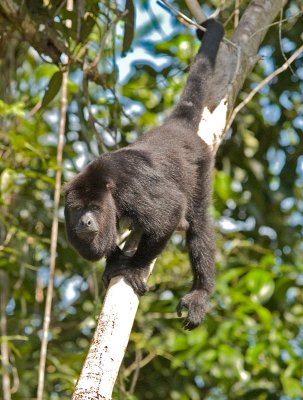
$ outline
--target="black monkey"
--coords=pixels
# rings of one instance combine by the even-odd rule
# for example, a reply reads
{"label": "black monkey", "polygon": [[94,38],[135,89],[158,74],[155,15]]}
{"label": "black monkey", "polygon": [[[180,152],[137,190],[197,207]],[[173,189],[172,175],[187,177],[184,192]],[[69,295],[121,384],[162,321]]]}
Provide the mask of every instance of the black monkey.
{"label": "black monkey", "polygon": [[[193,283],[190,292],[181,299],[177,308],[179,317],[183,308],[188,309],[188,314],[184,324],[186,329],[192,329],[198,326],[204,316],[208,300],[214,288],[215,270],[215,248],[213,231],[208,214],[211,192],[214,156],[210,148],[198,135],[202,111],[206,104],[210,81],[213,74],[217,52],[224,33],[222,25],[214,19],[209,19],[203,24],[206,29],[200,49],[191,67],[186,86],[180,99],[170,117],[165,120],[162,126],[152,129],[134,143],[122,149],[104,155],[92,162],[65,187],[65,214],[68,239],[81,256],[92,261],[107,257],[107,263],[103,278],[106,287],[113,276],[122,275],[138,295],[143,295],[147,289],[143,278],[145,270],[162,251],[174,231],[181,227],[186,230],[186,238],[193,274]],[[117,223],[121,217],[128,217],[134,225],[140,227],[143,233],[136,253],[131,257],[125,256],[116,244],[117,234]]]}

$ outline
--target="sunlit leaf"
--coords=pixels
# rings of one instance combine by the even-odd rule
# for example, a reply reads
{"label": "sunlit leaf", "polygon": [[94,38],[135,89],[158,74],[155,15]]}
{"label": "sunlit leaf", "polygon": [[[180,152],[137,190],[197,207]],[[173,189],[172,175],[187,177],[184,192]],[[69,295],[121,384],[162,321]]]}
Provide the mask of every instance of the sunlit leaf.
{"label": "sunlit leaf", "polygon": [[260,269],[254,269],[248,273],[245,278],[245,281],[248,289],[250,290],[252,299],[262,303],[268,300],[272,295],[275,289],[275,285],[271,273]]}
{"label": "sunlit leaf", "polygon": [[294,397],[302,398],[303,391],[303,387],[301,382],[297,379],[292,378],[284,376],[282,376],[281,379],[284,391],[286,396],[288,396],[291,398],[296,398]]}

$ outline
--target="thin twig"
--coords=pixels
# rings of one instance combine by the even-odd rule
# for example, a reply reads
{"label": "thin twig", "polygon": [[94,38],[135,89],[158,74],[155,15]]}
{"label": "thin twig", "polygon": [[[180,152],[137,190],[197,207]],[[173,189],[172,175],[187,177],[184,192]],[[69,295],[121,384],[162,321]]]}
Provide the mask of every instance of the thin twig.
{"label": "thin twig", "polygon": [[[141,369],[149,363],[156,357],[160,354],[157,352],[152,352],[142,359],[142,357],[141,355],[141,359],[138,360],[136,356],[136,360],[125,370],[125,376],[128,377],[131,373],[135,371],[139,368],[139,370]],[[174,318],[176,318],[175,312],[174,314]],[[163,314],[160,315],[163,316]]]}
{"label": "thin twig", "polygon": [[133,394],[138,380],[141,367],[140,368],[140,363],[142,360],[142,350],[137,350],[136,352],[136,356],[134,364],[135,364],[135,370],[132,379],[129,391],[128,391],[131,395]]}
{"label": "thin twig", "polygon": [[276,25],[279,25],[290,20],[294,18],[300,17],[303,13],[303,11],[300,12],[294,15],[292,15],[283,19],[272,23],[255,31],[249,38],[250,41],[255,35],[264,30],[268,30],[271,26],[272,27]]}
{"label": "thin twig", "polygon": [[173,6],[166,0],[158,0],[165,4],[165,6],[169,9],[176,15],[177,15],[178,20],[183,24],[188,27],[188,25],[193,26],[203,31],[204,33],[206,30],[206,29],[194,21],[178,10]]}
{"label": "thin twig", "polygon": [[[46,299],[43,326],[41,348],[39,367],[39,371],[37,395],[37,400],[43,400],[43,396],[45,377],[45,371],[47,352],[49,328],[50,324],[54,280],[58,232],[58,213],[61,188],[62,165],[65,128],[66,124],[67,102],[68,68],[63,72],[61,101],[61,113],[57,151],[57,166],[55,184],[54,200],[53,217],[51,233],[50,259],[49,276]],[[67,0],[67,10],[72,11],[73,9],[73,0]],[[66,23],[70,28],[71,22],[69,19]],[[64,63],[68,64],[68,59],[66,55]]]}
{"label": "thin twig", "polygon": [[[205,32],[206,30],[205,28],[191,19],[181,12],[179,11],[166,0],[158,0],[164,3],[166,7],[172,11],[177,17],[178,21],[187,27],[190,26],[188,25],[193,26],[202,31]],[[224,37],[222,40],[226,43],[227,43],[237,49],[239,55],[239,48],[235,43]],[[218,14],[218,10],[216,10],[216,12],[212,15],[214,16]]]}
{"label": "thin twig", "polygon": [[236,29],[238,25],[239,21],[239,6],[240,0],[236,0],[235,2],[234,13],[234,28]]}
{"label": "thin twig", "polygon": [[196,20],[197,22],[201,24],[203,22],[207,19],[207,17],[202,10],[199,4],[196,0],[185,0],[187,7],[191,14]]}
{"label": "thin twig", "polygon": [[8,283],[8,274],[4,271],[0,271],[0,285],[1,289],[0,298],[0,321],[1,345],[1,354],[2,376],[2,380],[3,400],[11,400],[11,394],[10,379],[9,370],[10,366],[9,359],[9,350],[7,338],[7,326],[6,309],[8,293],[7,290],[9,286]]}
{"label": "thin twig", "polygon": [[[117,72],[116,51],[116,26],[115,24],[113,28],[112,43],[112,67],[113,83],[112,92],[114,93],[114,97],[117,98],[117,93],[116,89],[117,83]],[[117,110],[117,102],[114,102],[113,107],[113,115],[114,125],[113,123],[114,139],[115,145],[117,146],[118,125],[119,116]]]}
{"label": "thin twig", "polygon": [[[279,27],[278,32],[279,30],[279,42],[281,53],[285,61],[287,61],[287,58],[283,49],[282,40],[282,30],[283,12],[283,5],[280,11]],[[294,72],[291,66],[289,66],[291,72],[294,74]]]}
{"label": "thin twig", "polygon": [[[91,101],[90,101],[88,85],[89,84],[88,80],[86,76],[84,76],[83,81],[83,93],[85,97],[87,106],[89,122],[94,132],[96,140],[101,151],[101,153],[106,153],[107,149],[102,141],[99,133],[96,128],[95,123],[97,123],[97,121],[94,116],[91,109]],[[106,129],[108,128],[104,127],[102,127]],[[108,132],[110,133],[109,129]]]}
{"label": "thin twig", "polygon": [[[195,26],[196,28],[201,30],[205,33],[206,29],[189,18],[179,11],[174,7],[166,0],[159,0],[161,1],[174,13],[177,15],[179,21],[186,26],[191,25]],[[223,41],[237,50],[237,63],[233,78],[230,84],[230,87],[232,87],[234,82],[236,79],[240,66],[241,54],[241,50],[240,46],[236,45],[235,43],[224,37],[223,36]],[[216,18],[220,11],[220,7],[213,13],[212,17]],[[192,1],[188,1],[187,4],[191,3],[192,6]],[[194,8],[197,9],[197,7]],[[197,12],[196,9],[195,12]]]}
{"label": "thin twig", "polygon": [[229,120],[225,129],[227,132],[231,126],[237,114],[254,96],[260,89],[268,83],[275,77],[286,70],[293,61],[300,56],[301,53],[303,53],[303,45],[301,46],[300,46],[284,64],[263,80],[257,85],[241,103],[236,107],[235,108]]}
{"label": "thin twig", "polygon": [[[126,9],[123,13],[119,12],[117,16],[110,23],[107,27],[105,32],[102,37],[100,47],[98,52],[95,58],[92,62],[87,65],[90,67],[95,68],[101,59],[103,55],[106,44],[107,38],[118,22],[126,16],[128,12]],[[100,31],[100,27],[98,24],[98,20],[97,22],[97,26]],[[115,36],[115,35],[116,34],[112,35]]]}

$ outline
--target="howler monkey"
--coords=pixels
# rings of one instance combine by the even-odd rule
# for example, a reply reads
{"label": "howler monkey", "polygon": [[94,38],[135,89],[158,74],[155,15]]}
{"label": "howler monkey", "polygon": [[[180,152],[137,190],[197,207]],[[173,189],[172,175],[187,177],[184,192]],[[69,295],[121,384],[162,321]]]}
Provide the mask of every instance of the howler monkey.
{"label": "howler monkey", "polygon": [[[106,256],[107,261],[103,279],[106,287],[113,276],[122,275],[138,295],[143,295],[147,289],[143,276],[152,261],[161,253],[170,237],[176,229],[181,227],[186,230],[186,238],[193,274],[193,282],[190,292],[181,299],[177,308],[179,317],[183,308],[189,310],[184,325],[186,329],[192,329],[198,326],[204,316],[208,300],[213,290],[215,275],[215,248],[213,231],[208,214],[211,192],[214,156],[210,148],[198,135],[202,112],[205,106],[219,46],[224,33],[222,25],[214,19],[209,19],[203,24],[207,31],[203,34],[203,42],[189,72],[187,83],[179,101],[172,113],[161,126],[150,130],[133,144],[119,150],[103,155],[91,163],[65,187],[65,212],[67,236],[73,247],[86,259],[94,261]],[[118,220],[123,217],[128,217],[134,226],[140,227],[142,234],[137,250],[132,257],[125,256],[116,244]]]}

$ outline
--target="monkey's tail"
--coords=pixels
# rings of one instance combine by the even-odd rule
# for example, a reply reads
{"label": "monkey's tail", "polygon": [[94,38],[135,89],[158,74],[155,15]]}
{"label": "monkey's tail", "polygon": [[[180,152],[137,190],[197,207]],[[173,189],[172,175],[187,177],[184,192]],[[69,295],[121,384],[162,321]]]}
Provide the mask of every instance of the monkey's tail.
{"label": "monkey's tail", "polygon": [[194,61],[190,69],[186,85],[179,101],[172,113],[171,118],[181,119],[191,123],[194,128],[200,123],[201,115],[203,109],[207,103],[207,97],[209,92],[211,79],[214,72],[216,58],[220,43],[224,35],[224,29],[222,24],[214,19],[208,19],[201,25],[206,28],[206,33],[196,32],[200,40],[202,37],[202,44]]}

